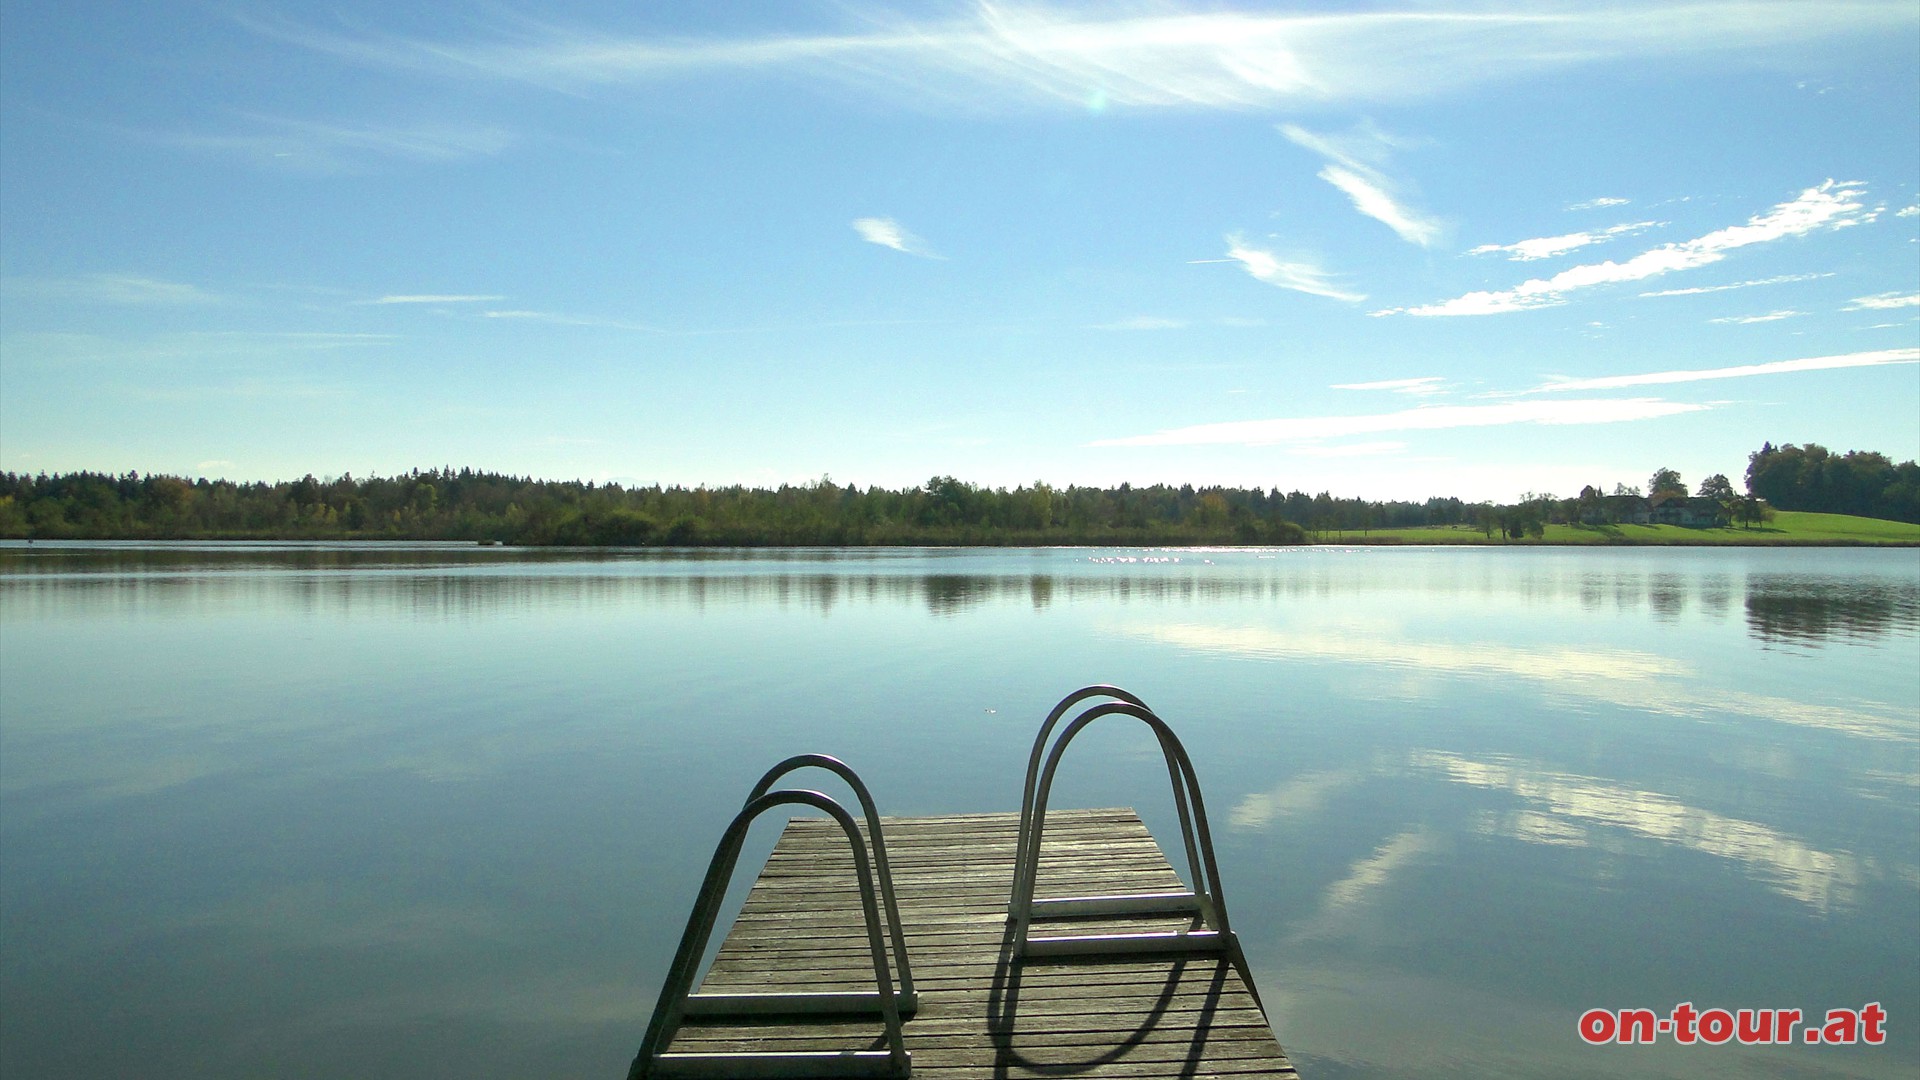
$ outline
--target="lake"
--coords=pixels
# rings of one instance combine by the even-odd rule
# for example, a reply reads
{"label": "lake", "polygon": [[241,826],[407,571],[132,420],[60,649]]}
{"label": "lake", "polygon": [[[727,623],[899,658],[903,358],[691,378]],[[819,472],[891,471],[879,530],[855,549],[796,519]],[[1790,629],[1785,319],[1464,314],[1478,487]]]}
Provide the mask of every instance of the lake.
{"label": "lake", "polygon": [[[541,551],[438,545],[222,545],[0,544],[0,1073],[10,1077],[623,1077],[715,842],[759,773],[793,752],[832,752],[862,772],[886,814],[1013,810],[1036,725],[1059,697],[1084,683],[1111,682],[1141,694],[1191,750],[1214,825],[1226,894],[1278,1037],[1308,1080],[1369,1076],[1915,1076],[1920,1047],[1920,550],[1512,549]],[[1879,1047],[1585,1046],[1575,1021],[1589,1007],[1670,1009],[1830,1008],[1883,1004],[1890,1037]],[[1165,774],[1142,727],[1094,726],[1064,763],[1053,806],[1136,806],[1170,852],[1178,848]]]}

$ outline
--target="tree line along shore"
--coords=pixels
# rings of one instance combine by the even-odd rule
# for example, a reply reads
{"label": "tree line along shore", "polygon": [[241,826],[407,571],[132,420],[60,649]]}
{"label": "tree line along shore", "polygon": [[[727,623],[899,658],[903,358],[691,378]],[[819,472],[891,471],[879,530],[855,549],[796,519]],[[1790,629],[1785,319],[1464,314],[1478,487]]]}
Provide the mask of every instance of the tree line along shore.
{"label": "tree line along shore", "polygon": [[[395,476],[240,483],[140,473],[0,474],[0,537],[17,539],[197,540],[449,540],[520,545],[608,546],[1147,545],[1274,545],[1324,542],[1769,543],[1920,543],[1920,466],[1869,452],[1831,453],[1816,445],[1768,445],[1750,456],[1743,495],[1722,474],[1706,478],[1693,492],[1671,468],[1656,471],[1645,486],[1587,487],[1572,497],[1530,493],[1507,505],[1438,496],[1421,501],[1373,501],[1293,490],[1152,485],[986,488],[944,475],[905,489],[845,486],[828,479],[776,488],[647,486],[540,480],[468,469],[438,468]],[[1881,523],[1852,526],[1801,520],[1809,515],[1872,519]]]}

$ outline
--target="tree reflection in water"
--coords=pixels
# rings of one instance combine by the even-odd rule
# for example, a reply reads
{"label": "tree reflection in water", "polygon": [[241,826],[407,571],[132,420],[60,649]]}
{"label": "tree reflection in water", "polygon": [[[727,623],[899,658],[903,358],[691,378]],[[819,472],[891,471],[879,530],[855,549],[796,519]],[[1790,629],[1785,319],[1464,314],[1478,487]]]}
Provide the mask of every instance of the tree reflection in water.
{"label": "tree reflection in water", "polygon": [[1797,578],[1761,578],[1749,580],[1746,596],[1746,615],[1749,632],[1761,642],[1819,647],[1837,643],[1855,643],[1920,628],[1920,586],[1883,580],[1866,586],[1841,581]]}

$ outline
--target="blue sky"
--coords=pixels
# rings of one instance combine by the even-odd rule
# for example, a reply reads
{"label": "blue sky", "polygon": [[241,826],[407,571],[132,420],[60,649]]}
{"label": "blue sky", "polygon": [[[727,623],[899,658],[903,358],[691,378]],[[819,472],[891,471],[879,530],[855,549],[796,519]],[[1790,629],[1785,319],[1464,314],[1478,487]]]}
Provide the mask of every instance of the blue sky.
{"label": "blue sky", "polygon": [[1735,478],[1763,439],[1920,455],[1920,9],[1910,1],[1845,3],[921,5],[55,3],[0,4],[0,469],[167,472],[255,480],[463,465],[548,478],[699,484],[835,481],[905,487],[942,473],[989,485],[1150,482],[1276,486],[1375,498],[1493,498],[1644,481],[1656,466]]}

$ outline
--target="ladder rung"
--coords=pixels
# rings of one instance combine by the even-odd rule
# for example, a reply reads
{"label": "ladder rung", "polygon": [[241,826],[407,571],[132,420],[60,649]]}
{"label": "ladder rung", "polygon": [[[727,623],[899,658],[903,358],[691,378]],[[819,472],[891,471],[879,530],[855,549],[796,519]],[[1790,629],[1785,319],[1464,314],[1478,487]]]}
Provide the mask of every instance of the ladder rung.
{"label": "ladder rung", "polygon": [[1161,893],[1064,898],[1036,900],[1032,902],[1031,918],[1047,918],[1123,914],[1192,913],[1203,911],[1202,902],[1191,891]]}
{"label": "ladder rung", "polygon": [[[892,1056],[887,1051],[847,1051],[843,1052],[796,1052],[777,1054],[743,1053],[667,1053],[653,1057],[649,1075],[662,1078],[763,1080],[810,1077],[896,1077],[908,1075],[907,1071],[896,1069]],[[910,1070],[910,1052],[906,1066]]]}
{"label": "ladder rung", "polygon": [[1027,937],[1022,950],[1023,955],[1029,957],[1046,957],[1113,954],[1211,953],[1229,951],[1233,936],[1208,929],[1183,932],[1043,937]]}
{"label": "ladder rung", "polygon": [[[884,1013],[884,1005],[879,992],[849,992],[692,994],[685,999],[683,1015],[690,1017],[706,1017],[736,1015],[811,1014],[834,1013],[851,1014]],[[909,994],[893,994],[897,1011],[905,1016],[917,1010],[917,992]]]}

